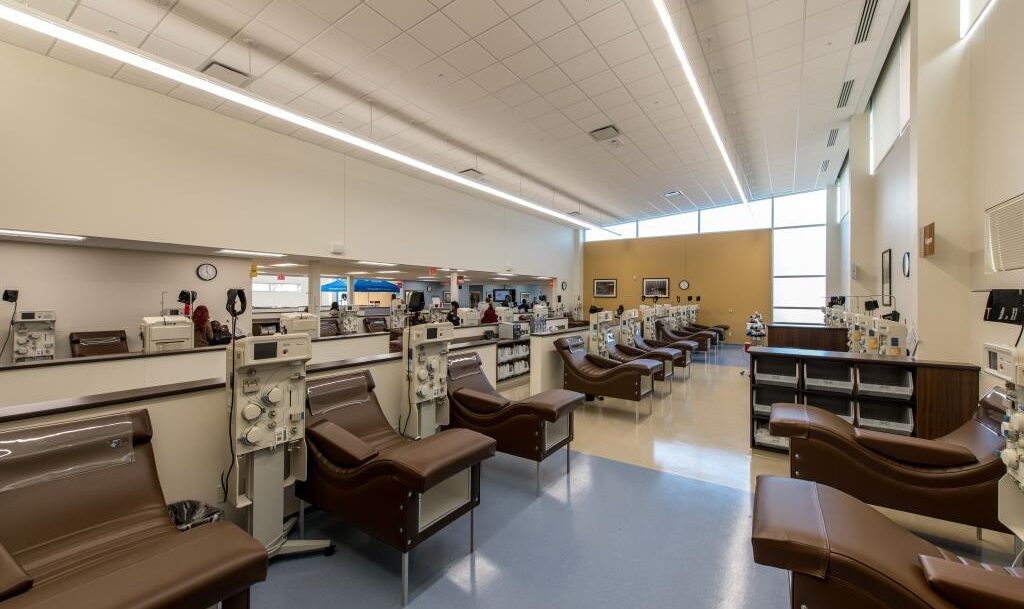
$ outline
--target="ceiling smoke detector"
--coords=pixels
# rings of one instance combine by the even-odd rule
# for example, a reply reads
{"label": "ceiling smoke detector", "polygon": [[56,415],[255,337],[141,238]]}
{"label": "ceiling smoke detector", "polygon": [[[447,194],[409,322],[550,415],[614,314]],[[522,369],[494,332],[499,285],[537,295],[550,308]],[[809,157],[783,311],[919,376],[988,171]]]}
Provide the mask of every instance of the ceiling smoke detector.
{"label": "ceiling smoke detector", "polygon": [[202,69],[202,73],[215,79],[238,87],[243,86],[249,79],[249,75],[245,73],[215,61],[211,61],[206,67]]}
{"label": "ceiling smoke detector", "polygon": [[[613,125],[607,125],[609,126],[602,127],[589,132],[590,136],[596,141],[600,142],[614,139],[621,135],[620,131]],[[621,142],[619,142],[620,146]]]}
{"label": "ceiling smoke detector", "polygon": [[467,178],[478,180],[483,178],[484,174],[478,170],[474,168],[469,168],[459,172],[459,174]]}

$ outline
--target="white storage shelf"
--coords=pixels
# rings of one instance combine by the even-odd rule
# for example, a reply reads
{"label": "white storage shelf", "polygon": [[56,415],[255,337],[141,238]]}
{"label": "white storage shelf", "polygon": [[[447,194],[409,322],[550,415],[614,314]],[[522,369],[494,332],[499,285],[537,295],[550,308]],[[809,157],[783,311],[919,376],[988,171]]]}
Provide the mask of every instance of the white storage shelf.
{"label": "white storage shelf", "polygon": [[912,435],[914,428],[914,420],[912,408],[897,403],[861,400],[857,404],[857,416],[858,426],[865,429],[902,435]]}
{"label": "white storage shelf", "polygon": [[851,424],[855,424],[855,404],[852,398],[840,396],[805,395],[804,400],[805,404],[826,410],[838,416]]}
{"label": "white storage shelf", "polygon": [[910,399],[913,395],[913,375],[909,369],[883,366],[860,365],[857,369],[856,379],[858,393],[864,395],[903,399]]}
{"label": "white storage shelf", "polygon": [[772,405],[776,403],[799,403],[798,394],[793,391],[780,388],[771,388],[759,387],[754,389],[753,410],[757,413],[764,415],[770,415],[772,410]]}
{"label": "white storage shelf", "polygon": [[790,443],[789,438],[783,437],[777,437],[770,434],[767,422],[757,421],[754,433],[754,441],[755,445],[765,446],[780,449],[789,449]]}
{"label": "white storage shelf", "polygon": [[855,382],[854,368],[846,364],[833,362],[814,362],[804,364],[804,381],[806,389],[835,392],[852,395]]}
{"label": "white storage shelf", "polygon": [[800,370],[799,364],[787,359],[759,358],[754,360],[754,381],[758,383],[790,387],[798,387]]}

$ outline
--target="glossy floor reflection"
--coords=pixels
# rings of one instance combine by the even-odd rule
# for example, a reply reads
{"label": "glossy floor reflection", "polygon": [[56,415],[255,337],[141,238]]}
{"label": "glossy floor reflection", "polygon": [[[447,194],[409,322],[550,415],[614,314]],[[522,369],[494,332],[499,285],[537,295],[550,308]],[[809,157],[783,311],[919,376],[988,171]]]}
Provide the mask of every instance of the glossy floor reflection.
{"label": "glossy floor reflection", "polygon": [[[683,607],[690,609],[781,609],[787,606],[787,574],[753,564],[750,549],[751,496],[746,492],[574,452],[571,479],[564,476],[564,456],[558,453],[543,465],[543,495],[536,496],[534,463],[500,454],[483,467],[481,505],[476,514],[476,554],[468,555],[469,517],[464,517],[411,552],[410,607],[453,609],[475,607],[497,608],[552,607],[568,608]],[[308,534],[335,539],[339,547],[333,557],[311,556],[275,561],[268,581],[254,588],[254,607],[393,608],[399,606],[400,553],[325,514],[310,512]]]}

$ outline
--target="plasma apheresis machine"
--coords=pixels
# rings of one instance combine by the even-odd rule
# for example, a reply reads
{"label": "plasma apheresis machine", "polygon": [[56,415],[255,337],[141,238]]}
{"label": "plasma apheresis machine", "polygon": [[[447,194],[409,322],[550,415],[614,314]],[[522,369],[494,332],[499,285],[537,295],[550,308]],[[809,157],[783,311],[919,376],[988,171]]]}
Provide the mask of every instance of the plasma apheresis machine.
{"label": "plasma apheresis machine", "polygon": [[447,356],[449,343],[454,337],[454,325],[449,322],[420,324],[405,328],[403,332],[403,362],[406,372],[406,393],[408,397],[408,409],[399,424],[399,430],[403,435],[413,438],[425,437],[436,433],[438,427],[449,423],[449,406],[447,396]]}
{"label": "plasma apheresis machine", "polygon": [[303,333],[307,334],[312,338],[319,338],[319,319],[316,315],[305,312],[287,312],[280,315],[280,326],[283,334],[294,334]]}
{"label": "plasma apheresis machine", "polygon": [[610,338],[614,339],[612,327],[614,322],[614,317],[612,311],[601,311],[590,314],[589,352],[607,357],[608,353],[608,347],[607,343]]}
{"label": "plasma apheresis machine", "polygon": [[233,461],[227,480],[227,497],[236,508],[249,508],[249,532],[274,555],[326,550],[330,542],[305,540],[288,540],[288,534],[295,523],[294,518],[284,525],[284,489],[306,476],[305,407],[306,395],[305,364],[311,357],[311,338],[305,333],[248,337],[236,340],[227,351],[228,400]]}
{"label": "plasma apheresis machine", "polygon": [[147,353],[176,351],[193,349],[194,343],[194,336],[193,323],[187,316],[166,316],[143,317],[141,327],[143,343],[143,351]]}
{"label": "plasma apheresis machine", "polygon": [[629,309],[624,311],[620,317],[619,332],[619,337],[618,342],[623,345],[634,347],[634,336],[636,332],[641,331],[640,315],[638,309]]}
{"label": "plasma apheresis machine", "polygon": [[345,335],[358,333],[358,323],[359,311],[357,306],[353,305],[346,305],[342,309],[339,320],[340,333]]}
{"label": "plasma apheresis machine", "polygon": [[56,316],[54,310],[39,310],[33,311],[23,310],[16,312],[12,323],[13,341],[13,362],[15,363],[54,359],[55,351],[55,330]]}

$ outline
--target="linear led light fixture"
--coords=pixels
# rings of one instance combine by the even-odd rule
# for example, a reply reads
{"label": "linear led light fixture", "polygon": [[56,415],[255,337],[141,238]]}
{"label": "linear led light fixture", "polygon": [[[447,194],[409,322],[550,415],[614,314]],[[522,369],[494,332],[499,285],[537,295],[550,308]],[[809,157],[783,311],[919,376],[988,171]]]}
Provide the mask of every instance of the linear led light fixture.
{"label": "linear led light fixture", "polygon": [[743,203],[749,208],[749,202],[739,180],[735,169],[719,132],[711,115],[710,110],[702,93],[697,79],[677,31],[672,21],[671,16],[663,0],[652,0],[673,48],[679,60],[691,89],[729,173],[733,183]]}
{"label": "linear led light fixture", "polygon": [[10,229],[0,229],[0,236],[7,236],[68,241],[81,241],[87,238],[83,236],[29,231]]}
{"label": "linear led light fixture", "polygon": [[342,275],[365,275],[370,273],[367,271],[353,271],[351,272],[347,272]]}
{"label": "linear led light fixture", "polygon": [[399,152],[286,109],[234,87],[213,82],[190,70],[173,67],[142,52],[97,38],[65,23],[59,23],[31,9],[13,7],[5,2],[0,5],[0,20],[12,23],[168,79],[277,118],[446,180],[586,229],[599,229],[596,225],[575,218],[471,179],[429,164]]}
{"label": "linear led light fixture", "polygon": [[252,251],[228,249],[219,249],[216,253],[245,256],[258,257],[269,257],[276,258],[285,257],[285,254]]}
{"label": "linear led light fixture", "polygon": [[368,261],[358,261],[357,264],[367,265],[371,266],[390,267],[398,266],[393,263],[388,263]]}
{"label": "linear led light fixture", "polygon": [[991,11],[998,0],[989,0],[976,19],[971,22],[970,8],[971,0],[960,0],[960,38],[963,39],[969,38]]}
{"label": "linear led light fixture", "polygon": [[397,274],[402,272],[403,271],[395,270],[386,270],[382,271],[378,271],[375,273],[382,274]]}
{"label": "linear led light fixture", "polygon": [[297,263],[277,263],[275,264],[268,265],[269,267],[274,268],[296,267],[305,266]]}

